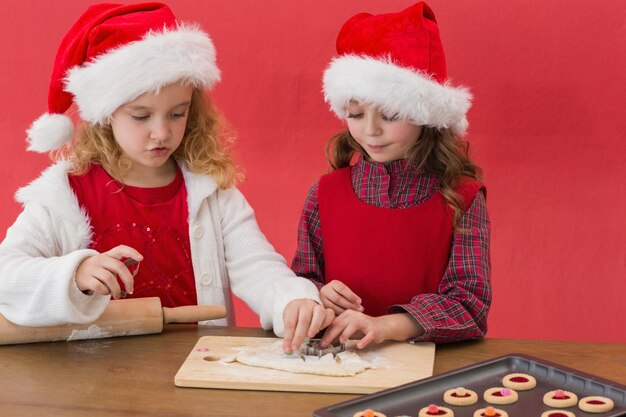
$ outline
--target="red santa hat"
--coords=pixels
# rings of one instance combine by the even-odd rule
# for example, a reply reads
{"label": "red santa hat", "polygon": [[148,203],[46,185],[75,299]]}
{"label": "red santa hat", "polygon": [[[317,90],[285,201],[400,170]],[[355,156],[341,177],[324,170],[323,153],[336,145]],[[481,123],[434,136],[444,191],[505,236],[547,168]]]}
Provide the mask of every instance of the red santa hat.
{"label": "red santa hat", "polygon": [[397,13],[375,15],[360,13],[349,19],[340,30],[336,44],[338,56],[334,58],[324,73],[323,88],[325,99],[339,118],[345,118],[345,106],[351,100],[372,104],[388,114],[395,114],[418,125],[426,125],[441,129],[449,129],[462,136],[467,128],[466,114],[471,104],[471,95],[467,89],[450,85],[447,79],[445,56],[434,12],[423,2],[419,2]]}
{"label": "red santa hat", "polygon": [[178,81],[185,81],[196,87],[208,90],[220,79],[220,71],[216,65],[214,45],[208,35],[197,26],[178,22],[167,5],[159,3],[143,3],[130,5],[108,4],[97,4],[89,7],[70,29],[61,42],[55,60],[48,93],[48,112],[37,119],[27,131],[30,151],[45,152],[61,147],[73,137],[73,124],[71,119],[63,114],[75,103],[81,118],[94,124],[102,124],[120,106],[147,92],[157,91],[162,87]]}

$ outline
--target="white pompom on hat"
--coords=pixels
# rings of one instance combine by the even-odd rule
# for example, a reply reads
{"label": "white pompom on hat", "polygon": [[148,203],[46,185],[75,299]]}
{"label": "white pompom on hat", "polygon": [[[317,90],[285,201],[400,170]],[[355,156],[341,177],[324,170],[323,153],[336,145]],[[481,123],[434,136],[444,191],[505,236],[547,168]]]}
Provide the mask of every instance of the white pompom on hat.
{"label": "white pompom on hat", "polygon": [[74,131],[73,121],[67,116],[60,114],[53,114],[45,113],[36,120],[27,131],[27,139],[29,143],[28,150],[43,153],[62,147],[66,142],[72,138]]}
{"label": "white pompom on hat", "polygon": [[48,95],[48,112],[39,117],[27,131],[29,150],[43,153],[59,148],[71,140],[74,130],[72,120],[64,113],[75,103],[81,119],[96,124],[104,123],[118,107],[147,92],[158,91],[161,87],[180,81],[184,81],[196,87],[208,90],[220,79],[220,72],[216,64],[215,48],[209,36],[197,26],[179,23],[168,6],[161,3],[142,3],[129,5],[111,4],[96,4],[89,7],[72,26],[61,42],[55,60]]}
{"label": "white pompom on hat", "polygon": [[449,129],[459,135],[464,135],[468,125],[466,114],[470,107],[472,96],[466,88],[453,86],[448,82],[444,51],[433,11],[422,1],[399,12],[376,15],[361,12],[345,22],[338,35],[336,45],[338,56],[334,58],[324,73],[323,88],[325,99],[339,118],[345,118],[345,108],[350,99],[374,105],[389,114],[395,114],[418,125],[426,125],[441,129]]}

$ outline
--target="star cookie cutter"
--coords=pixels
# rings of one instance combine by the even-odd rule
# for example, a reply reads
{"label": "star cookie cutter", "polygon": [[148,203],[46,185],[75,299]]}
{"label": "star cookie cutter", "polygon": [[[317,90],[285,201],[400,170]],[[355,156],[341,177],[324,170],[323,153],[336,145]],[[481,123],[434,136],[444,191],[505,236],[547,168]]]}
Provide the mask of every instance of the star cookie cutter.
{"label": "star cookie cutter", "polygon": [[314,338],[316,339],[307,339],[302,345],[299,350],[300,353],[309,356],[316,356],[321,357],[329,353],[330,353],[334,356],[341,352],[345,351],[345,344],[343,343],[336,345],[330,345],[325,348],[320,347],[319,342],[320,344],[321,339]]}

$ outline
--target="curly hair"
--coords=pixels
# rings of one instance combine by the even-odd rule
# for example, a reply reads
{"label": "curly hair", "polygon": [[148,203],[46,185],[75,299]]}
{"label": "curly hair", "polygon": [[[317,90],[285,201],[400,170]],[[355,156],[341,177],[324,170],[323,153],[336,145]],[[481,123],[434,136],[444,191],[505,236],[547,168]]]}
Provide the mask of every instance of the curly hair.
{"label": "curly hair", "polygon": [[[234,140],[234,135],[225,122],[223,117],[211,100],[202,90],[194,89],[183,139],[180,145],[172,155],[175,159],[185,164],[190,171],[200,174],[207,174],[214,177],[220,188],[225,189],[235,184],[241,177],[233,160],[228,145]],[[69,145],[55,152],[52,156],[53,160],[68,159],[73,163],[71,174],[80,175],[88,171],[91,164],[96,163],[101,165],[116,179],[120,180],[131,167],[131,161],[125,157],[113,134],[110,124],[93,124],[82,120],[76,137]]]}
{"label": "curly hair", "polygon": [[[408,152],[407,158],[410,168],[416,172],[433,173],[439,181],[439,189],[454,214],[453,225],[456,231],[463,212],[463,203],[462,198],[455,190],[463,177],[468,177],[482,182],[482,171],[469,157],[469,142],[463,140],[446,129],[438,129],[428,126],[422,126],[420,136]],[[348,129],[332,136],[329,140],[326,147],[326,156],[332,171],[341,168],[349,166],[357,153],[367,156],[366,152],[351,135]]]}

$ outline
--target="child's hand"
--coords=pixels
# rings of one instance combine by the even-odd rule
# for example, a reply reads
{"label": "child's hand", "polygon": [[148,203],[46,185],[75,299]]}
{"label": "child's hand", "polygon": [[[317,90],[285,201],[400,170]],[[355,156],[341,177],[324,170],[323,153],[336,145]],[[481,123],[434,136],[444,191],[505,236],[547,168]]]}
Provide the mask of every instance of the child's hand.
{"label": "child's hand", "polygon": [[125,289],[127,293],[132,293],[134,281],[132,275],[124,263],[119,260],[123,258],[131,258],[139,261],[143,260],[143,256],[137,251],[129,246],[120,245],[104,253],[86,258],[77,268],[75,279],[77,285],[80,290],[84,292],[90,292],[106,295],[110,294],[115,299],[119,299],[121,294],[121,289],[117,280],[118,275],[124,285]]}
{"label": "child's hand", "polygon": [[362,301],[351,289],[339,280],[334,280],[320,288],[320,298],[324,306],[333,310],[337,316],[348,310],[354,310],[360,312],[364,310],[363,306],[361,305]]}
{"label": "child's hand", "polygon": [[360,339],[357,343],[357,348],[362,349],[367,346],[370,342],[380,343],[388,339],[386,335],[387,329],[385,322],[385,316],[379,317],[373,317],[357,311],[351,310],[346,310],[333,321],[326,331],[320,342],[320,346],[325,347],[338,339],[339,343],[345,343],[353,336]]}
{"label": "child's hand", "polygon": [[325,308],[318,303],[310,299],[298,299],[290,302],[285,308],[283,314],[285,330],[284,333],[283,350],[288,353],[293,351],[297,351],[306,337],[313,338],[320,330],[325,328],[334,320],[335,316],[334,312],[330,308]]}

